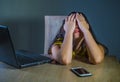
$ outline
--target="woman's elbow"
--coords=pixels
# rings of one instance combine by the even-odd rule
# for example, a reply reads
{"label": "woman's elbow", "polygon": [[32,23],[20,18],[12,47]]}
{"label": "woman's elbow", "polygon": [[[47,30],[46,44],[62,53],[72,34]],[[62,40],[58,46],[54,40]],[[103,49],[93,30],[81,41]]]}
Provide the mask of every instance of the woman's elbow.
{"label": "woman's elbow", "polygon": [[95,60],[95,61],[91,63],[95,65],[96,65],[102,62],[102,60]]}
{"label": "woman's elbow", "polygon": [[95,65],[101,63],[104,59],[104,57],[100,57],[95,59],[93,59],[95,60],[90,62]]}
{"label": "woman's elbow", "polygon": [[64,62],[63,60],[61,64],[66,65],[70,64],[72,62],[70,61],[64,60]]}
{"label": "woman's elbow", "polygon": [[71,60],[67,58],[62,58],[61,63],[61,64],[66,65],[70,64],[71,62]]}

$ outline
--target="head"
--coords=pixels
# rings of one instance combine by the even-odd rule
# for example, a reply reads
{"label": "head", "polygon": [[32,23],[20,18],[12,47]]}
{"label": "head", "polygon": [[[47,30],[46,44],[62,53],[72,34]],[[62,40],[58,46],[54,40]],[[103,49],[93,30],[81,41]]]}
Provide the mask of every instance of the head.
{"label": "head", "polygon": [[[78,22],[76,20],[75,29],[73,33],[74,40],[75,39],[76,39],[84,36],[83,35],[83,34],[79,27]],[[77,13],[82,14],[84,13],[78,12],[71,12],[68,16],[72,15],[70,14],[75,14],[76,16]],[[76,17],[75,16],[75,18],[76,18]]]}
{"label": "head", "polygon": [[[73,35],[74,39],[75,38],[83,37],[83,34],[79,27],[78,23],[77,22],[76,20],[76,25]],[[65,22],[64,20],[63,23],[61,27],[59,32],[57,33],[61,35],[61,33],[64,37],[65,32],[63,27]],[[86,20],[87,24],[88,22],[86,16],[81,12],[71,12],[68,16],[72,15],[70,14],[74,14],[78,13],[83,15]]]}

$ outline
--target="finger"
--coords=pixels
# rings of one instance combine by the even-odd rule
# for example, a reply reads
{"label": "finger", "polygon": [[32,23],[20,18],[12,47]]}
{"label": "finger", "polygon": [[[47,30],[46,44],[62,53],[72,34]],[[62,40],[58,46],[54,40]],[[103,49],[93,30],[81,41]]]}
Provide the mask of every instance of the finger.
{"label": "finger", "polygon": [[71,18],[73,15],[72,13],[69,17],[68,15],[68,20],[71,20]]}
{"label": "finger", "polygon": [[74,17],[73,22],[76,23],[76,19]]}
{"label": "finger", "polygon": [[76,13],[76,15],[79,15],[79,13]]}
{"label": "finger", "polygon": [[85,20],[84,16],[81,14],[80,13],[81,20]]}
{"label": "finger", "polygon": [[80,13],[76,13],[76,18],[78,21],[79,14]]}
{"label": "finger", "polygon": [[73,14],[71,18],[71,21],[74,21],[75,17],[75,14]]}

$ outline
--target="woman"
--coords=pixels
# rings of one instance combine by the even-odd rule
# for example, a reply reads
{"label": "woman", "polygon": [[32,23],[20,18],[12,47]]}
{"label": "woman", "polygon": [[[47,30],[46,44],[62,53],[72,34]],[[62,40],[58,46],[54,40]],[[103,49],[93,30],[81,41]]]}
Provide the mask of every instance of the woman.
{"label": "woman", "polygon": [[103,46],[95,41],[95,40],[92,35],[90,30],[90,26],[85,17],[82,13],[78,13],[74,12],[75,13],[72,13],[66,18],[62,27],[61,28],[59,33],[56,37],[49,49],[49,53],[51,53],[51,57],[57,62],[61,64],[62,64],[66,65],[71,63],[72,59],[72,58],[76,58],[80,60],[83,58],[88,58],[86,59],[90,61],[89,62],[93,64],[97,64],[101,62],[104,58],[105,51]]}

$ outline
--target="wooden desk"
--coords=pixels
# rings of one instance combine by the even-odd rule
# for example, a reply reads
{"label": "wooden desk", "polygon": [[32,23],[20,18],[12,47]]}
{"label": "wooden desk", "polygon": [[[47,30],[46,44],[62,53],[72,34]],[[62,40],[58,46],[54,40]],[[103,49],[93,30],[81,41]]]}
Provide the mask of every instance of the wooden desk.
{"label": "wooden desk", "polygon": [[[50,64],[39,65],[22,69],[16,69],[12,67],[7,65],[0,62],[0,82],[120,82],[120,65],[116,60],[114,57],[110,57],[106,56],[104,61],[100,64],[96,65],[92,65],[88,64],[75,60],[73,60],[72,64],[65,66],[60,65]],[[70,71],[70,68],[78,66],[84,67],[90,71],[93,75],[94,76],[88,77],[79,77],[75,75],[75,74]]]}

